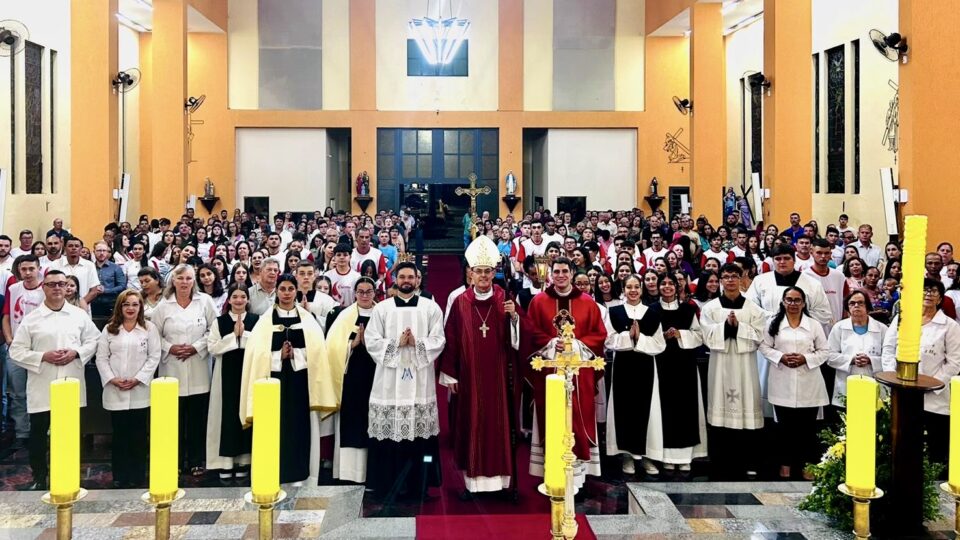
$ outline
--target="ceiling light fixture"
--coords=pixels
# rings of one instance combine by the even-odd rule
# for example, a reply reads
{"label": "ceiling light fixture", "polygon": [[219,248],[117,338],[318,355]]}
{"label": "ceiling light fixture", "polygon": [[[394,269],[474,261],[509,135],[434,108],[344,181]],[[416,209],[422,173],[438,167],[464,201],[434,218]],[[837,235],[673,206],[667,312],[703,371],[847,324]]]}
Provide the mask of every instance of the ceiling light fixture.
{"label": "ceiling light fixture", "polygon": [[725,30],[723,34],[724,36],[728,35],[753,23],[763,18],[763,10],[739,21],[727,28]]}
{"label": "ceiling light fixture", "polygon": [[[427,0],[427,14],[422,18],[414,18],[407,22],[411,38],[414,39],[427,62],[432,65],[445,65],[451,62],[466,38],[466,34],[471,25],[470,21],[453,14],[453,0],[435,0],[435,9],[431,11],[431,1]],[[443,19],[444,3],[449,17]]]}

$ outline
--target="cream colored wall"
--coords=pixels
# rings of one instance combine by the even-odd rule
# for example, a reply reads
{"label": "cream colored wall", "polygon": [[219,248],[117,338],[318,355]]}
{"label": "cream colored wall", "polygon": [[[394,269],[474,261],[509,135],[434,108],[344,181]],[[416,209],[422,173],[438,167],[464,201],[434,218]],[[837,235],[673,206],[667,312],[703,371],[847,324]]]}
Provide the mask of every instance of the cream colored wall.
{"label": "cream colored wall", "polygon": [[[847,64],[846,91],[847,100],[846,111],[847,148],[853,148],[853,73],[851,40],[860,39],[860,69],[861,79],[860,130],[861,194],[853,194],[853,151],[847,152],[847,192],[843,194],[826,194],[826,107],[821,105],[821,193],[813,195],[814,218],[822,225],[835,222],[841,211],[850,214],[851,224],[870,223],[874,226],[876,242],[884,241],[885,220],[879,183],[879,168],[893,166],[895,176],[897,171],[894,155],[881,145],[887,107],[894,94],[887,80],[898,81],[898,64],[887,60],[874,49],[866,33],[873,27],[885,32],[896,31],[898,24],[898,2],[894,0],[849,0],[842,2],[827,0],[812,0],[812,52],[821,52],[821,73],[823,73],[823,50],[845,43]],[[821,82],[822,99],[825,99],[825,84]]]}
{"label": "cream colored wall", "polygon": [[[237,174],[236,197],[236,207],[243,208],[243,201],[245,196],[266,196],[270,198],[270,215],[283,211],[311,211],[328,206],[327,175],[327,135],[325,129],[240,128],[236,130],[236,168]],[[233,206],[227,202],[224,206]]]}
{"label": "cream colored wall", "polygon": [[349,0],[323,0],[322,5],[322,94],[322,105],[324,110],[348,110],[350,106],[350,87]]}
{"label": "cream colored wall", "polygon": [[571,196],[586,196],[587,210],[617,209],[631,207],[636,199],[637,181],[637,129],[551,129],[547,131],[545,155],[546,163],[545,180],[543,190],[544,203],[547,208],[556,209],[558,197]]}
{"label": "cream colored wall", "polygon": [[[49,168],[51,157],[48,153],[49,142],[46,124],[44,139],[44,193],[25,195],[24,159],[22,152],[25,143],[24,122],[24,99],[22,87],[17,96],[18,151],[21,155],[17,165],[17,179],[11,179],[9,175],[11,163],[10,143],[11,131],[9,118],[10,102],[10,58],[0,57],[0,111],[5,111],[0,122],[0,167],[7,172],[7,187],[0,196],[5,197],[5,212],[0,223],[0,231],[16,239],[16,232],[27,227],[41,234],[49,229],[55,216],[69,219],[70,211],[70,37],[70,19],[64,15],[70,12],[70,0],[49,0],[44,2],[4,2],[2,18],[18,20],[26,25],[30,32],[30,41],[45,47],[42,67],[44,75],[43,103],[44,125],[49,119],[49,49],[57,50],[55,85],[53,90],[57,95],[54,123],[55,143],[52,159],[55,172],[55,193],[50,193]],[[20,78],[23,73],[23,54],[14,57]],[[16,181],[16,195],[10,192],[10,181]]]}
{"label": "cream colored wall", "polygon": [[615,55],[615,111],[637,111],[644,110],[644,28],[645,0],[617,0],[616,8]]}
{"label": "cream colored wall", "polygon": [[524,89],[524,111],[552,111],[553,92],[553,0],[524,0],[524,39],[523,43]]}
{"label": "cream colored wall", "polygon": [[[131,183],[128,201],[127,221],[135,224],[140,214],[140,196],[142,179],[140,175],[140,89],[139,85],[125,94],[124,112],[120,120],[121,154],[124,158],[120,168],[131,175]],[[125,70],[132,68],[140,68],[140,54],[139,33],[121,25],[118,28],[118,69]],[[125,127],[125,145],[122,141]]]}
{"label": "cream colored wall", "polygon": [[[727,151],[727,186],[733,186],[736,192],[740,194],[741,181],[745,180],[745,185],[750,186],[750,174],[749,163],[752,158],[748,144],[746,156],[744,152],[744,122],[746,118],[742,96],[741,79],[753,73],[761,72],[763,68],[763,21],[761,19],[754,23],[726,36],[724,41],[726,57]],[[749,124],[745,127],[749,133]],[[743,166],[746,159],[746,171]]]}
{"label": "cream colored wall", "polygon": [[259,42],[257,2],[252,0],[228,0],[228,101],[230,109],[257,109],[259,102]]}
{"label": "cream colored wall", "polygon": [[412,111],[454,110],[459,111],[496,111],[498,107],[498,47],[498,0],[453,1],[454,10],[459,9],[459,16],[470,20],[471,26],[467,37],[469,41],[469,77],[408,77],[406,56],[407,22],[412,18],[425,16],[426,3],[422,0],[378,0],[376,4],[377,110]]}

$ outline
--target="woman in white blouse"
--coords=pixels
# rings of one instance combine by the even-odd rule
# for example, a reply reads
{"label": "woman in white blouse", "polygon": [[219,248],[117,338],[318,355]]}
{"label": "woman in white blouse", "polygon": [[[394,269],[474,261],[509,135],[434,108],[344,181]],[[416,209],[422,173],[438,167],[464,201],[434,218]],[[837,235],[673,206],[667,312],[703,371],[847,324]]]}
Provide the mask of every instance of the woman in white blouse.
{"label": "woman in white blouse", "polygon": [[768,373],[768,399],[774,407],[780,433],[781,451],[780,478],[790,478],[794,466],[802,470],[804,465],[815,458],[817,441],[816,424],[819,408],[828,404],[829,399],[820,367],[829,357],[826,338],[821,324],[809,316],[806,307],[806,296],[800,287],[790,286],[785,289],[781,301],[781,305],[759,347],[759,352],[772,364]]}
{"label": "woman in white blouse", "polygon": [[163,298],[152,313],[152,320],[160,332],[162,353],[159,371],[161,376],[178,378],[179,382],[180,442],[181,462],[185,459],[193,476],[202,476],[206,473],[203,468],[210,383],[207,343],[208,329],[217,317],[212,299],[198,291],[193,267],[182,263],[171,271],[168,284]]}
{"label": "woman in white blouse", "polygon": [[139,291],[141,287],[138,277],[139,271],[146,266],[144,257],[145,251],[145,246],[141,241],[136,241],[131,246],[129,252],[129,260],[124,263],[122,267],[127,278],[128,288]]}
{"label": "woman in white blouse", "polygon": [[[960,372],[960,325],[941,311],[944,294],[944,285],[938,280],[926,278],[924,282],[924,293],[921,334],[919,373],[933,377],[945,383],[944,388],[925,394],[923,422],[927,438],[928,455],[931,462],[946,463],[948,454],[950,411],[950,379]],[[898,339],[898,332],[890,331],[885,336],[882,353],[884,370],[895,370]],[[891,328],[897,328],[899,323],[899,315],[891,321]]]}
{"label": "woman in white blouse", "polygon": [[887,330],[887,326],[869,316],[873,308],[868,296],[863,291],[854,291],[844,301],[844,310],[849,313],[850,317],[842,320],[833,327],[828,338],[828,346],[830,350],[830,357],[827,363],[836,370],[832,404],[837,407],[844,407],[843,399],[846,394],[846,378],[850,375],[866,375],[872,377],[874,373],[884,371],[882,364],[882,352],[884,336]]}
{"label": "woman in white blouse", "polygon": [[143,488],[146,478],[150,393],[149,385],[160,361],[160,337],[156,327],[144,318],[144,303],[138,292],[126,289],[119,294],[112,315],[99,338],[96,362],[103,386],[102,402],[104,409],[111,411],[113,436],[112,443],[112,463],[113,485],[118,488]]}

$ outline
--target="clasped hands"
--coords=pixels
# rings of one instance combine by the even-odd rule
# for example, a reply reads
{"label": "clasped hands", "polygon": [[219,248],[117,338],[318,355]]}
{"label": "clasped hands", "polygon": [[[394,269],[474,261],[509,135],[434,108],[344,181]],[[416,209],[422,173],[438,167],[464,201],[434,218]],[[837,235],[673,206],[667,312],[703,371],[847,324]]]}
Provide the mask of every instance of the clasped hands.
{"label": "clasped hands", "polygon": [[178,345],[174,345],[169,348],[169,353],[176,358],[182,361],[184,361],[194,355],[197,354],[197,350],[191,345],[187,344],[182,344]]}
{"label": "clasped hands", "polygon": [[52,365],[61,366],[68,364],[79,356],[75,350],[69,349],[56,349],[43,353],[41,360]]}
{"label": "clasped hands", "polygon": [[399,341],[399,346],[402,347],[407,346],[411,346],[411,347],[416,345],[416,340],[410,328],[406,328],[401,334]]}
{"label": "clasped hands", "polygon": [[852,364],[857,367],[867,367],[871,365],[871,361],[869,356],[864,353],[858,353],[853,356],[852,360]]}
{"label": "clasped hands", "polygon": [[141,382],[135,378],[127,378],[115,377],[108,382],[121,390],[126,391],[130,390],[136,387]]}
{"label": "clasped hands", "polygon": [[806,359],[804,355],[799,353],[785,353],[781,356],[780,363],[785,365],[790,368],[797,368],[806,365]]}

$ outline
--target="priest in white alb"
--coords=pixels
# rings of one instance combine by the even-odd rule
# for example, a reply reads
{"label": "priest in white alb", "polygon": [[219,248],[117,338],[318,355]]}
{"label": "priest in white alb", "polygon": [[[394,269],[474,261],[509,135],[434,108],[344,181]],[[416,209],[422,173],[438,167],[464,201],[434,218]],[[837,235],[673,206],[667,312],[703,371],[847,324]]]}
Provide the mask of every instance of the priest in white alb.
{"label": "priest in white alb", "polygon": [[441,481],[438,442],[439,426],[434,363],[444,348],[443,312],[436,302],[422,298],[416,294],[417,268],[412,262],[402,262],[396,266],[397,296],[375,305],[364,335],[367,351],[376,365],[369,403],[368,422],[369,441],[367,467],[367,487],[380,497],[408,496],[414,498],[426,497],[425,488],[439,486]]}
{"label": "priest in white alb", "polygon": [[458,399],[453,426],[454,461],[464,475],[465,499],[470,493],[502,491],[510,488],[516,466],[511,437],[511,414],[516,414],[511,405],[517,402],[515,388],[520,332],[516,305],[503,289],[493,283],[496,268],[500,263],[500,254],[496,245],[488,237],[481,235],[472,241],[464,254],[473,277],[472,285],[453,301],[445,327],[446,346],[440,358],[440,383],[448,388]]}

